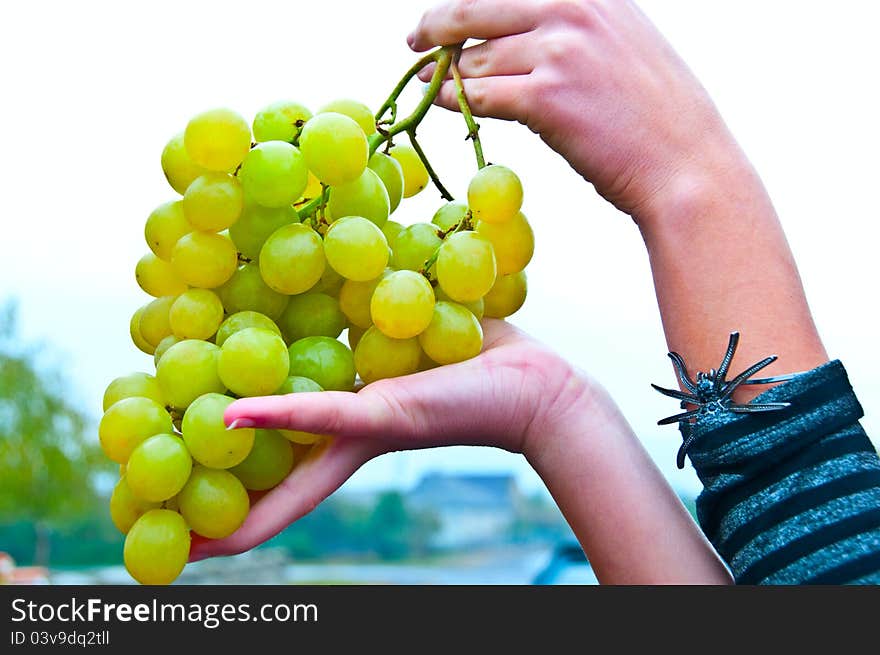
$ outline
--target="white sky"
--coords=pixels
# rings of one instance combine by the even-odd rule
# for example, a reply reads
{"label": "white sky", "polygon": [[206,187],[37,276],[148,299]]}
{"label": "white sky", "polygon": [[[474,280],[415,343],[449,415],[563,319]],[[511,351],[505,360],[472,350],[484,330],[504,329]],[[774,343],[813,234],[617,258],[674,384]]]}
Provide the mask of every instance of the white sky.
{"label": "white sky", "polygon": [[[78,399],[97,416],[104,386],[112,377],[153,365],[130,344],[127,325],[131,312],[147,300],[134,281],[133,266],[144,251],[143,222],[153,207],[175,196],[162,177],[158,158],[164,144],[196,111],[227,105],[249,116],[268,102],[291,97],[313,108],[338,97],[354,97],[377,107],[414,58],[403,41],[428,3],[419,1],[225,2],[32,2],[2,2],[0,26],[3,131],[0,296],[19,298],[24,336],[44,341],[64,364]],[[876,442],[880,434],[880,354],[875,344],[877,310],[878,184],[880,142],[878,80],[880,7],[862,0],[827,2],[652,0],[641,3],[705,83],[769,187],[798,260],[815,316],[831,355],[843,359],[867,413],[864,425]],[[550,344],[607,385],[676,488],[699,491],[695,475],[673,468],[679,438],[675,428],[657,428],[655,420],[676,411],[675,403],[652,392],[649,382],[675,384],[667,360],[646,257],[636,230],[524,127],[483,120],[481,134],[489,160],[513,166],[525,181],[525,209],[535,227],[538,251],[530,267],[530,299],[513,322]],[[541,484],[520,457],[484,449],[450,449],[388,456],[367,465],[350,484],[356,488],[413,483],[425,470],[514,470],[529,489]],[[433,111],[421,131],[423,144],[452,191],[462,194],[473,167],[460,116]],[[397,211],[394,218],[405,223],[429,220],[440,199],[430,189]],[[719,358],[727,337],[719,335]]]}

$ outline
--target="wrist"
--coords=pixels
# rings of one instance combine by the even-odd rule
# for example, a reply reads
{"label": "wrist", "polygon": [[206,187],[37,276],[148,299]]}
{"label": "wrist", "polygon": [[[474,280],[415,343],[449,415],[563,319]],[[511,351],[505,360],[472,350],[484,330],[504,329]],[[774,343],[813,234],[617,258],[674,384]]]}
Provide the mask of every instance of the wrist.
{"label": "wrist", "polygon": [[540,471],[553,466],[552,460],[566,457],[566,452],[570,452],[575,444],[586,440],[590,442],[590,449],[600,455],[608,450],[607,446],[623,432],[629,432],[628,424],[607,391],[598,383],[579,371],[573,370],[560,390],[541,412],[537,414],[525,433],[521,451],[533,468]]}
{"label": "wrist", "polygon": [[649,249],[654,242],[671,235],[692,234],[695,229],[708,226],[721,217],[738,214],[736,207],[753,206],[756,202],[769,205],[769,200],[760,178],[738,145],[731,138],[705,144],[700,152],[673,166],[666,182],[632,214]]}

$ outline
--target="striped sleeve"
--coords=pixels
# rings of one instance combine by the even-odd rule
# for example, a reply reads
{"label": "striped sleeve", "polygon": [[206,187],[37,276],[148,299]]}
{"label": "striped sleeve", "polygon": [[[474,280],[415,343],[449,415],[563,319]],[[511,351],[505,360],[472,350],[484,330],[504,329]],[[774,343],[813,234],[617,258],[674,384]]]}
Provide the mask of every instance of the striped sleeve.
{"label": "striped sleeve", "polygon": [[858,421],[864,415],[840,361],[833,361],[763,393],[755,402],[790,402],[792,407],[778,412],[744,415],[723,414],[702,418],[690,428],[695,439],[688,454],[705,488],[697,500],[698,519],[705,533],[727,563],[738,584],[880,584],[880,459]]}

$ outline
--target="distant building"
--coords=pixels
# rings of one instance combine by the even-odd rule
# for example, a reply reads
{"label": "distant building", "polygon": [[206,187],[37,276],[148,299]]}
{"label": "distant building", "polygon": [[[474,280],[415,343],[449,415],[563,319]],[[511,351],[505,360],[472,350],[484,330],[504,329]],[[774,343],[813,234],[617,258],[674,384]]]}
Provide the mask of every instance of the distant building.
{"label": "distant building", "polygon": [[477,475],[432,473],[424,476],[414,489],[406,495],[407,504],[417,511],[430,511],[439,519],[440,527],[429,544],[438,549],[487,546],[508,541],[512,525],[519,515],[523,500],[514,477],[508,474],[488,475]]}

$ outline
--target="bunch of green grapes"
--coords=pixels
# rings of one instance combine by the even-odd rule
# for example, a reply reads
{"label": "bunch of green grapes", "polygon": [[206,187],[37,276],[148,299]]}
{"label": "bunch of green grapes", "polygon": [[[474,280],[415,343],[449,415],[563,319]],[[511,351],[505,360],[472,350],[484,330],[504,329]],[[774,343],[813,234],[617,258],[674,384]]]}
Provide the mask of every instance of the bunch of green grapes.
{"label": "bunch of green grapes", "polygon": [[113,522],[126,536],[123,559],[130,574],[143,584],[168,584],[178,577],[188,559],[192,534],[211,539],[227,538],[246,521],[253,493],[273,489],[315,448],[323,446],[330,436],[298,432],[224,427],[224,411],[237,398],[291,393],[352,392],[363,384],[464,361],[481,353],[483,337],[480,321],[485,317],[504,318],[519,310],[526,297],[525,268],[534,253],[534,234],[521,209],[523,193],[519,177],[503,165],[480,166],[467,188],[467,203],[446,202],[429,222],[405,224],[388,219],[409,198],[423,190],[434,175],[417,143],[394,142],[392,123],[355,100],[338,100],[313,113],[300,103],[285,101],[266,106],[250,123],[230,109],[214,109],[197,115],[164,147],[160,164],[168,182],[180,197],[160,205],[148,216],[144,232],[149,251],[135,265],[135,281],[153,298],[131,316],[130,333],[135,346],[153,358],[154,373],[132,373],[112,381],[106,390],[99,436],[105,454],[120,465],[120,478],[109,503]]}

